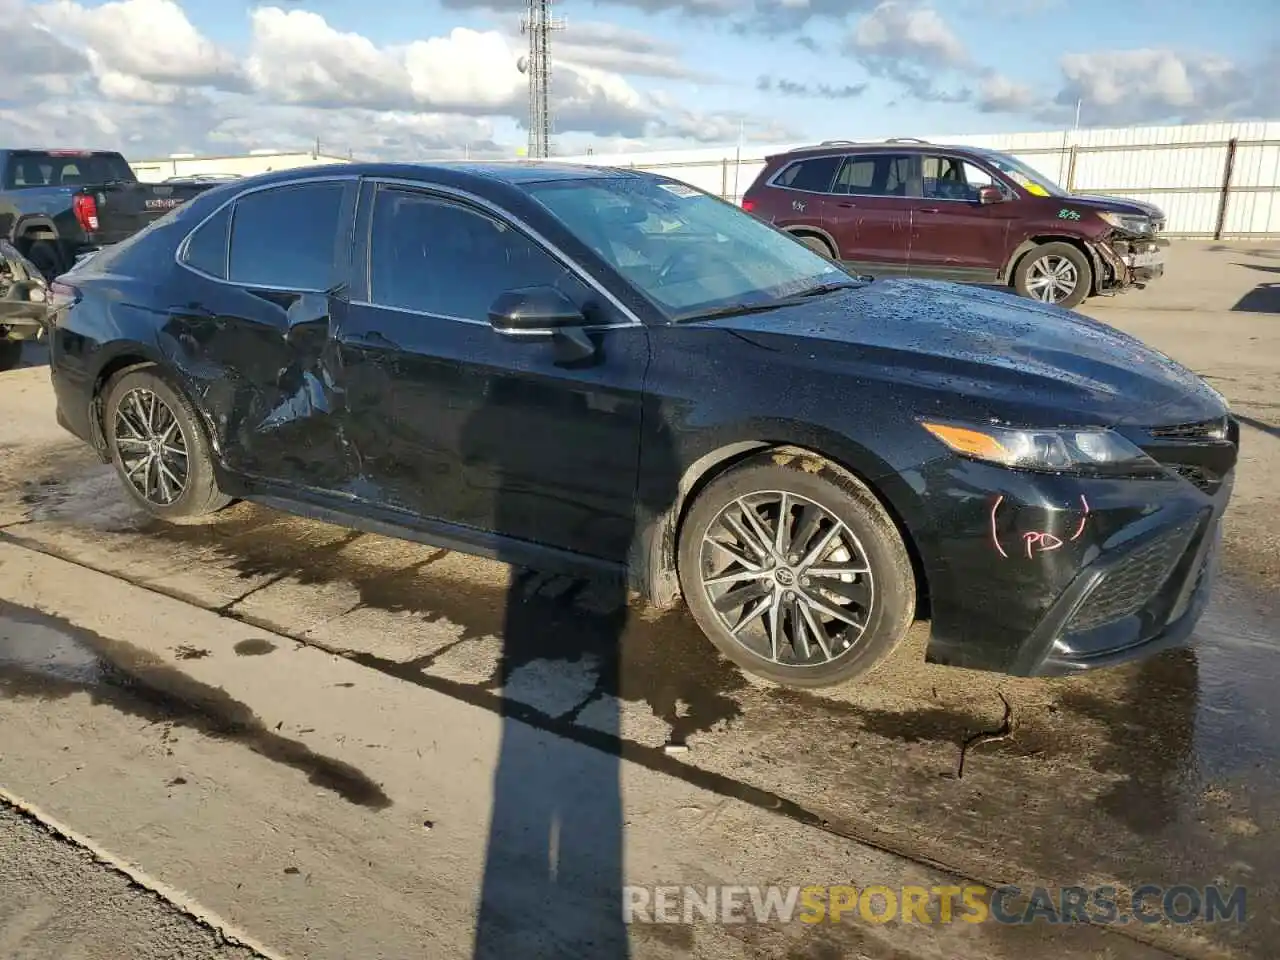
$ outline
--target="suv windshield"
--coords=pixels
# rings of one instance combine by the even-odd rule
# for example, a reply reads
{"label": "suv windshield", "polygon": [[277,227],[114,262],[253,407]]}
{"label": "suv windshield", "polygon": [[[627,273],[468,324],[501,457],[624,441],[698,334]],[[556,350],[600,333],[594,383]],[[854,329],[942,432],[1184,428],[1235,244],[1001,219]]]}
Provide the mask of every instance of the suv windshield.
{"label": "suv windshield", "polygon": [[998,170],[1035,196],[1062,197],[1068,196],[1067,192],[1053,181],[1021,161],[1006,154],[994,153],[986,153],[984,158]]}
{"label": "suv windshield", "polygon": [[529,184],[524,188],[578,238],[675,321],[738,308],[749,310],[833,284],[842,286],[858,282],[858,278],[737,207],[682,183],[651,177],[603,177],[598,179],[547,181]]}

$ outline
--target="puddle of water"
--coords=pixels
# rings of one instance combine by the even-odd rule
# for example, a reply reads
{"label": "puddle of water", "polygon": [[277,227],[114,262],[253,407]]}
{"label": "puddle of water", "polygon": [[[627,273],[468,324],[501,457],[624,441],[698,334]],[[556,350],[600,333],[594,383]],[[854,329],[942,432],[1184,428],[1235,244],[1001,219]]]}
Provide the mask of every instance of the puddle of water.
{"label": "puddle of water", "polygon": [[308,746],[266,729],[257,716],[244,704],[231,698],[224,690],[201,683],[137,647],[83,630],[65,621],[0,600],[0,697],[46,700],[60,699],[78,693],[88,693],[93,703],[108,706],[128,716],[185,727],[214,738],[239,743],[257,754],[305,773],[312,784],[335,793],[354,804],[380,811],[392,803],[377,784],[352,765],[314,753]]}

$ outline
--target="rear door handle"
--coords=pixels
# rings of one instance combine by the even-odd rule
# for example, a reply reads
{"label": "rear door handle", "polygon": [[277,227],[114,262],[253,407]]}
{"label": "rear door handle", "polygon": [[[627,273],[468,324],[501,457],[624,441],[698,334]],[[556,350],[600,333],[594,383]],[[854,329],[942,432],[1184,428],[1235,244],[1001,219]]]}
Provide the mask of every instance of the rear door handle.
{"label": "rear door handle", "polygon": [[839,202],[838,206],[842,208],[855,208],[856,204],[852,202]]}
{"label": "rear door handle", "polygon": [[940,212],[939,208],[922,208],[919,212],[926,214],[935,214]]}

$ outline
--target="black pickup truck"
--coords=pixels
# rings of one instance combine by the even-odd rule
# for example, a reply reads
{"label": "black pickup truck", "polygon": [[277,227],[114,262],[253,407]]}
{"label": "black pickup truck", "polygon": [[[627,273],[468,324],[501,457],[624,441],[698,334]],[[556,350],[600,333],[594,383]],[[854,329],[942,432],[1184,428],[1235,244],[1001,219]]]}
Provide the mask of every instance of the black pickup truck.
{"label": "black pickup truck", "polygon": [[7,240],[49,280],[72,267],[78,256],[124,240],[170,210],[219,183],[195,180],[163,183],[140,183],[121,153],[81,150],[0,149],[0,240]]}

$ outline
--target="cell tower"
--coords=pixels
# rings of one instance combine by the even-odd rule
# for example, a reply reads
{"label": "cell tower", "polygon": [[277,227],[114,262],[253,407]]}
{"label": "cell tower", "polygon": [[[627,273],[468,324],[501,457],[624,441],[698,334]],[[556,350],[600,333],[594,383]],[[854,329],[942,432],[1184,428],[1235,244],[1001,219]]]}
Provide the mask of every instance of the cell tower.
{"label": "cell tower", "polygon": [[549,102],[551,67],[549,40],[551,32],[565,29],[565,19],[552,16],[552,0],[528,0],[527,14],[521,19],[521,32],[529,34],[528,56],[518,62],[519,69],[528,75],[529,108],[528,113],[528,156],[532,158],[544,158],[549,156],[552,125]]}

